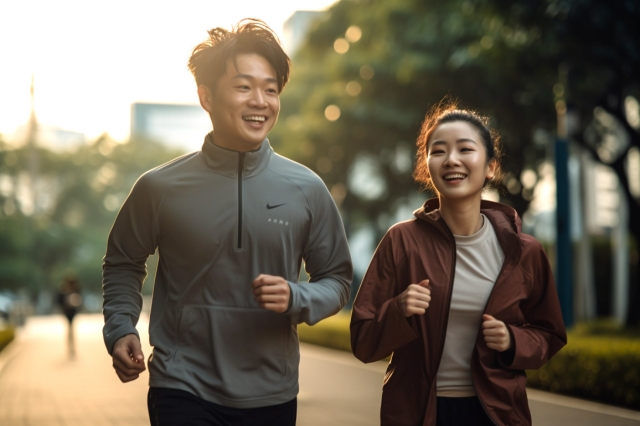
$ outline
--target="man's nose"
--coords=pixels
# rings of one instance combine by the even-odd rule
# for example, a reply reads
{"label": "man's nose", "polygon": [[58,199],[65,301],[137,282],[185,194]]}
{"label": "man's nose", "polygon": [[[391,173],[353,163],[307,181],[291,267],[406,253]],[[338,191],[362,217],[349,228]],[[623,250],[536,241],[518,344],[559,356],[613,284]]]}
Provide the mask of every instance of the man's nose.
{"label": "man's nose", "polygon": [[261,108],[265,108],[267,105],[266,99],[263,93],[259,90],[252,91],[252,95],[250,99],[250,105],[256,107]]}

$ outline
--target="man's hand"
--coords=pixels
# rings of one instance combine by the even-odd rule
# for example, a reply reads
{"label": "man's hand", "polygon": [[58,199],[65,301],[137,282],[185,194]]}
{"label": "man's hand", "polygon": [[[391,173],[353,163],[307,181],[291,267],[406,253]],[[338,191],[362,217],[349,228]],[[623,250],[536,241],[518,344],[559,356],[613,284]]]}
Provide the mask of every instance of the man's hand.
{"label": "man's hand", "polygon": [[425,313],[429,305],[431,299],[429,287],[428,289],[429,280],[424,280],[417,284],[410,284],[404,292],[400,294],[399,298],[403,313],[405,317],[409,317],[415,314],[421,315]]}
{"label": "man's hand", "polygon": [[496,319],[492,316],[484,313],[483,317],[483,321],[482,325],[484,338],[489,348],[502,352],[503,352],[511,348],[512,343],[509,331],[505,323]]}
{"label": "man's hand", "polygon": [[113,366],[120,380],[124,383],[137,379],[142,372],[146,370],[144,359],[139,338],[134,334],[128,334],[116,341],[114,345],[112,356]]}
{"label": "man's hand", "polygon": [[291,294],[291,290],[287,281],[283,277],[260,274],[255,279],[252,284],[253,292],[255,300],[259,303],[262,308],[280,313],[286,312],[289,308]]}

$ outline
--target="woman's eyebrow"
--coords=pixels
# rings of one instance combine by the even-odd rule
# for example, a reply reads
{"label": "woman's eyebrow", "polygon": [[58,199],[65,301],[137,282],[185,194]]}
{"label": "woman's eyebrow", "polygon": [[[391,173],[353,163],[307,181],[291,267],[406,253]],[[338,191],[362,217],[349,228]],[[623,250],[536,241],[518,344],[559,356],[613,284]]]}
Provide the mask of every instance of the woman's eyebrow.
{"label": "woman's eyebrow", "polygon": [[[463,138],[456,140],[456,143],[471,142],[477,145],[477,143],[475,140],[467,138]],[[442,140],[439,140],[435,141],[430,144],[431,146],[436,145],[446,145],[446,141]]]}

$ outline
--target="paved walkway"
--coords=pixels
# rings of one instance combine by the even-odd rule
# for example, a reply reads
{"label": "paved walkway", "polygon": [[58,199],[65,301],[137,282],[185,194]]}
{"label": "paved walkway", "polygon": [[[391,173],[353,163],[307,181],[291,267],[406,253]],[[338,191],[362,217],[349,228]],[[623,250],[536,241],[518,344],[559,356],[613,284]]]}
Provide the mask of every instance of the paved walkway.
{"label": "paved walkway", "polygon": [[[46,317],[31,317],[17,339],[0,353],[0,426],[133,426],[149,424],[146,409],[147,373],[139,380],[126,384],[120,382],[111,366],[111,359],[104,347],[101,334],[102,320],[99,315],[79,315],[76,319],[76,358],[70,359],[67,354],[66,341],[66,319],[62,315]],[[145,354],[150,353],[147,346]]]}
{"label": "paved walkway", "polygon": [[[65,344],[66,321],[62,316],[32,317],[14,342],[0,353],[0,426],[86,426],[118,425],[137,426],[148,425],[146,402],[148,376],[146,372],[136,381],[126,384],[120,383],[111,366],[111,360],[104,348],[101,335],[102,319],[100,315],[78,315],[76,325],[77,355],[72,360],[68,357]],[[380,389],[384,366],[383,362],[364,366],[349,354],[302,344],[298,426],[370,426],[378,424]],[[617,426],[640,425],[640,413],[585,401],[529,390],[531,408],[535,425],[556,426],[578,425],[585,426],[598,425]],[[139,328],[143,342],[148,342],[146,321],[141,321]],[[147,346],[142,348],[147,356],[151,349]]]}

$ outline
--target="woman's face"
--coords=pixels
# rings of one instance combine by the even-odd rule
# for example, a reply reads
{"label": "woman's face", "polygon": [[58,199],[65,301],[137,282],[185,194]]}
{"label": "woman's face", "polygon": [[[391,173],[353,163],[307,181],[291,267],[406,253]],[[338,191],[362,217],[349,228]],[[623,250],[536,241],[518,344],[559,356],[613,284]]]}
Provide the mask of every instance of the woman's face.
{"label": "woman's face", "polygon": [[441,199],[462,200],[460,199],[480,197],[484,186],[485,180],[493,178],[495,171],[495,161],[487,162],[487,154],[486,149],[479,133],[473,126],[463,121],[455,121],[439,125],[431,134],[427,147],[427,165],[431,179]]}

